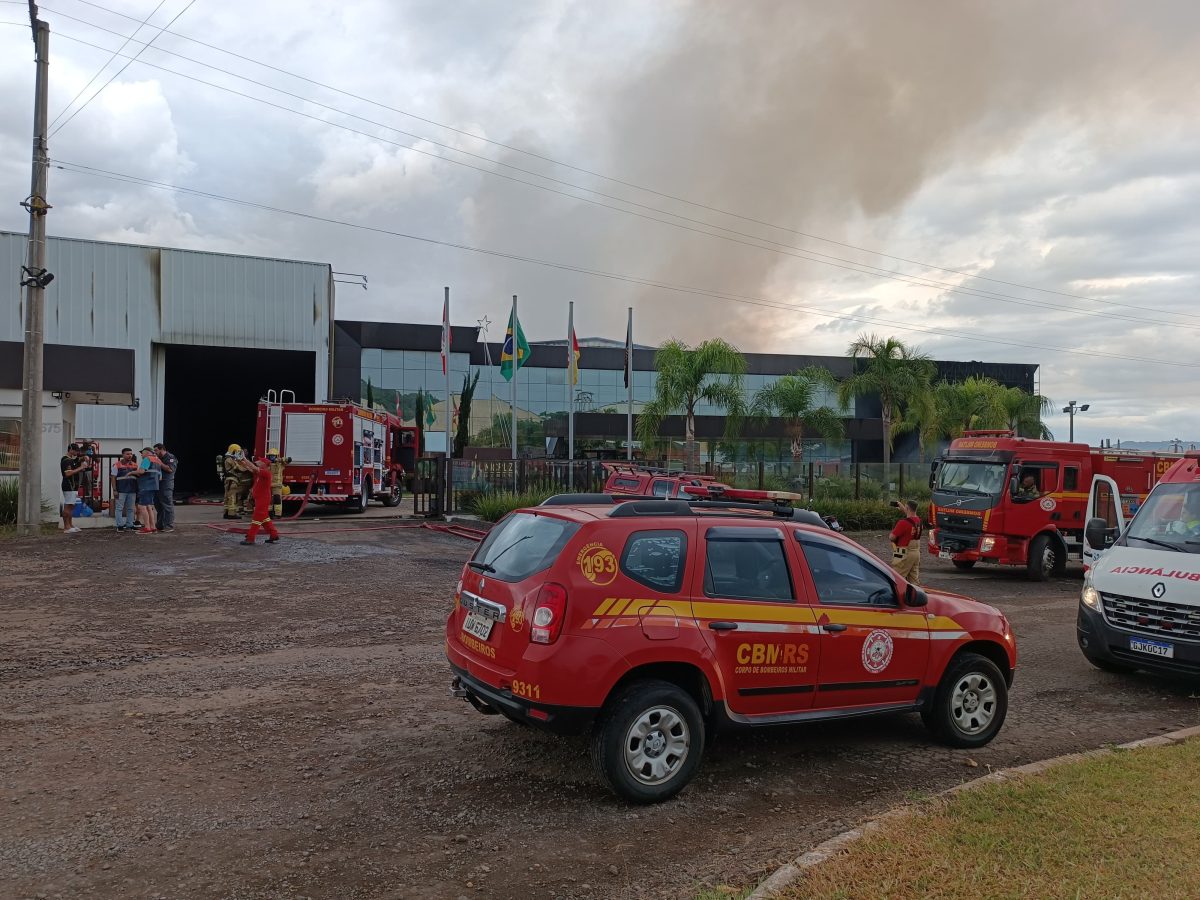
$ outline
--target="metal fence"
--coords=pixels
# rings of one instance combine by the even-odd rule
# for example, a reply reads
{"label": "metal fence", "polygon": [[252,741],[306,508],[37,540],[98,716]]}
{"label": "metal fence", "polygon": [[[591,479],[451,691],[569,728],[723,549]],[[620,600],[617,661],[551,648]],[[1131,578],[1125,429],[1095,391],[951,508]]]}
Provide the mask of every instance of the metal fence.
{"label": "metal fence", "polygon": [[872,500],[893,497],[920,500],[928,499],[930,492],[928,484],[930,469],[928,463],[895,463],[886,468],[880,463],[840,463],[834,462],[789,463],[753,462],[735,465],[727,464],[709,465],[705,471],[723,482],[741,488],[787,491],[802,494],[812,499]]}

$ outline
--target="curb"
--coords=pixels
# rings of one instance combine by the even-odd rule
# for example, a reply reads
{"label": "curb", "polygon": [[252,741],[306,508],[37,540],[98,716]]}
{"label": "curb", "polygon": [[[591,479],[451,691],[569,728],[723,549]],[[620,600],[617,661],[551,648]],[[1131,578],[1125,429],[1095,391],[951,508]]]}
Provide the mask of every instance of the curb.
{"label": "curb", "polygon": [[[806,871],[840,853],[862,838],[877,830],[885,824],[917,814],[919,807],[915,805],[897,807],[881,814],[854,828],[832,837],[780,867],[748,895],[746,900],[769,900],[798,881]],[[1112,747],[1072,753],[1008,769],[998,770],[942,791],[934,797],[945,798],[989,784],[1002,782],[1037,774],[1062,764],[1108,755],[1118,750],[1129,750],[1170,745],[1200,737],[1200,726],[1194,726],[1165,734],[1133,741]]]}

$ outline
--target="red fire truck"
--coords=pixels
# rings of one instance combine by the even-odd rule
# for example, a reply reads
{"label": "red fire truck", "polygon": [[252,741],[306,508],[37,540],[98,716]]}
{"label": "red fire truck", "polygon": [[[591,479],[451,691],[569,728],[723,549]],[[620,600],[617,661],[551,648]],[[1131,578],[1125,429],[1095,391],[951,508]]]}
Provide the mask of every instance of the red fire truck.
{"label": "red fire truck", "polygon": [[371,499],[379,499],[386,507],[400,504],[405,476],[415,471],[418,437],[416,428],[402,425],[400,418],[387,412],[373,411],[346,400],[308,404],[285,400],[289,390],[276,395],[273,391],[259,403],[255,443],[256,456],[264,456],[273,447],[290,460],[283,473],[289,500],[296,501],[308,496],[308,502],[339,503],[356,512],[364,511]]}
{"label": "red fire truck", "polygon": [[1179,456],[1092,448],[1084,444],[1019,438],[1010,431],[970,431],[952,442],[946,454],[934,462],[929,482],[932,492],[928,538],[930,552],[950,561],[959,569],[970,569],[980,561],[1026,567],[1030,579],[1041,581],[1063,572],[1069,556],[1082,559],[1087,506],[1092,490],[1110,492],[1114,484],[1127,518]]}

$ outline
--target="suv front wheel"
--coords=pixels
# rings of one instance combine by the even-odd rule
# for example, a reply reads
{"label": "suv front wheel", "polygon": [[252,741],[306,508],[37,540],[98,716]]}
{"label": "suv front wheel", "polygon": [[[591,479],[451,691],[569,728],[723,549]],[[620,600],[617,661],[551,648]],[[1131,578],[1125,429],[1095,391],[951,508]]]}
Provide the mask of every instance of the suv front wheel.
{"label": "suv front wheel", "polygon": [[921,712],[924,723],[943,743],[960,748],[977,748],[989,743],[1001,728],[1007,713],[1007,685],[999,668],[990,659],[975,653],[963,652],[950,661],[935,692],[932,705]]}
{"label": "suv front wheel", "polygon": [[628,685],[609,702],[592,736],[592,759],[598,774],[617,795],[636,803],[653,803],[665,800],[679,792],[693,777],[703,754],[705,742],[705,725],[698,706],[693,698],[677,685],[662,680],[645,680]]}

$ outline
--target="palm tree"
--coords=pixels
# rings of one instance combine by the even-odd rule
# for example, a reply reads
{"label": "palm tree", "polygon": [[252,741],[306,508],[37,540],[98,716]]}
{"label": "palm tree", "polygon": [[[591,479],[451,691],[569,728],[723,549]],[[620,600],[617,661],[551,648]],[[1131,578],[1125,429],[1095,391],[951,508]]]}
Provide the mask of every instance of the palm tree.
{"label": "palm tree", "polygon": [[1053,441],[1053,435],[1044,423],[1043,416],[1051,412],[1053,407],[1052,401],[1043,395],[1027,393],[1020,388],[1015,387],[1006,389],[1002,397],[1002,403],[1005,410],[1005,425],[1019,435]]}
{"label": "palm tree", "polygon": [[844,435],[844,427],[839,413],[827,406],[814,407],[818,391],[824,388],[837,390],[837,381],[826,369],[810,367],[789,375],[784,375],[755,393],[751,406],[750,417],[763,424],[771,417],[783,418],[796,438],[802,438],[805,434],[816,433],[827,439],[838,439]]}
{"label": "palm tree", "polygon": [[915,409],[920,416],[929,415],[933,380],[936,374],[936,366],[929,357],[895,338],[883,338],[868,334],[857,337],[850,345],[846,353],[854,360],[854,372],[838,385],[839,402],[846,407],[856,396],[877,395],[881,404],[881,427],[883,442],[884,485],[890,484],[890,464],[893,439],[899,430],[906,411]]}
{"label": "palm tree", "polygon": [[735,434],[745,411],[743,376],[745,372],[745,357],[733,346],[719,337],[702,342],[693,349],[673,338],[659,348],[655,356],[657,378],[654,398],[644,406],[637,420],[637,430],[640,441],[651,443],[657,441],[663,419],[674,414],[684,414],[687,467],[694,472],[699,466],[698,445],[695,439],[695,411],[697,403],[702,400],[726,411],[726,436]]}

